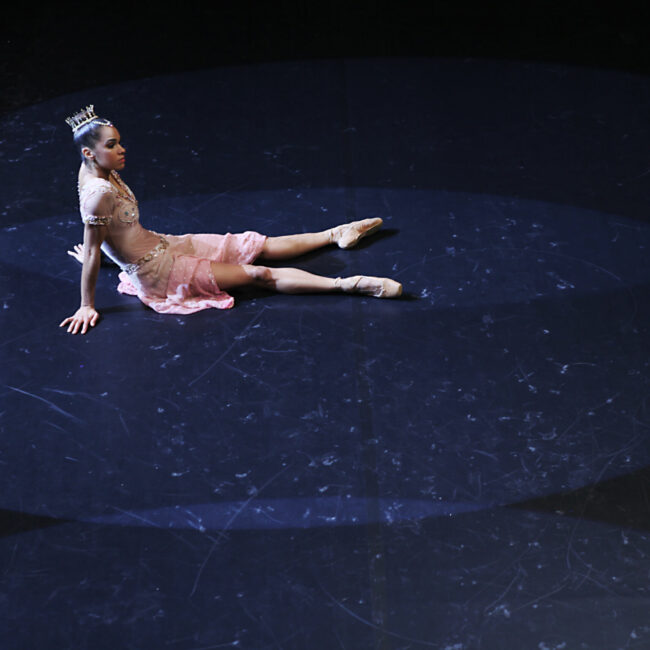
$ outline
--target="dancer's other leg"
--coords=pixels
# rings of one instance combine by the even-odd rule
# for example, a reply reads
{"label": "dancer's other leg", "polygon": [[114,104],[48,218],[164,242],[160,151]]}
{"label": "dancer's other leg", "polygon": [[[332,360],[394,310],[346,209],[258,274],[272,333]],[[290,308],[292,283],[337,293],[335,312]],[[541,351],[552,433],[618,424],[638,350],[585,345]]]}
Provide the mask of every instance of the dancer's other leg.
{"label": "dancer's other leg", "polygon": [[332,278],[316,275],[296,268],[272,268],[254,265],[233,265],[213,262],[211,266],[213,274],[218,286],[225,291],[233,289],[256,286],[287,294],[339,292],[356,293],[378,297],[398,297],[402,290],[402,285],[388,278],[378,278],[370,276],[352,276],[348,278]]}
{"label": "dancer's other leg", "polygon": [[336,290],[335,279],[315,275],[295,268],[272,268],[255,265],[235,265],[212,262],[211,266],[213,274],[218,286],[225,291],[238,288],[253,287],[260,287],[283,293],[331,292]]}
{"label": "dancer's other leg", "polygon": [[259,259],[266,260],[278,260],[296,257],[333,243],[342,248],[351,248],[362,238],[371,234],[381,227],[383,221],[379,218],[372,218],[341,225],[321,232],[290,235],[267,238]]}

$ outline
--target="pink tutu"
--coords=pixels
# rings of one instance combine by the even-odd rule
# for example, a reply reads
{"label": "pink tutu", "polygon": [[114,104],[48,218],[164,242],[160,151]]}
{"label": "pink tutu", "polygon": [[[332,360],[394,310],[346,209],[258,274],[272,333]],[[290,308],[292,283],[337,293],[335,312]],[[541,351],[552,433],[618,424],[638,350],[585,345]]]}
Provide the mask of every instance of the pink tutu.
{"label": "pink tutu", "polygon": [[210,234],[164,235],[169,246],[140,267],[135,273],[120,272],[119,281],[118,292],[138,296],[142,302],[159,313],[187,314],[210,308],[225,309],[234,306],[234,298],[219,288],[212,273],[211,262],[234,264],[250,264],[261,254],[266,239],[264,235],[251,231],[238,234]]}

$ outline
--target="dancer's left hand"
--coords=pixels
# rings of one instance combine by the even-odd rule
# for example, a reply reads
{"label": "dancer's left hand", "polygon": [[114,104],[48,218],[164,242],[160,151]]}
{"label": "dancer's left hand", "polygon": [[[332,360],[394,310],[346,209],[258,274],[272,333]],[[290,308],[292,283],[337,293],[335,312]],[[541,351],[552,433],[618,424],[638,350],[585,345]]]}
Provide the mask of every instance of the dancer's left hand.
{"label": "dancer's left hand", "polygon": [[68,250],[67,253],[72,257],[78,261],[79,263],[83,263],[83,244],[76,244],[73,250]]}

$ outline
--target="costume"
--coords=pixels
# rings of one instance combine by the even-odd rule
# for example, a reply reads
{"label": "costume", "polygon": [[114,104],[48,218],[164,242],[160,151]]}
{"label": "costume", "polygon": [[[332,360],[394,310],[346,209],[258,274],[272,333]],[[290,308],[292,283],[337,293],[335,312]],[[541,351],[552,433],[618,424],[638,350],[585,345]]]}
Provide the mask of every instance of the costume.
{"label": "costume", "polygon": [[262,252],[267,237],[251,230],[240,234],[209,234],[161,235],[140,226],[138,205],[134,195],[115,170],[110,174],[114,183],[100,178],[89,178],[79,192],[81,219],[86,224],[107,226],[108,232],[101,249],[122,268],[118,292],[139,296],[142,302],[160,313],[186,314],[210,308],[226,309],[234,306],[234,298],[219,288],[212,273],[211,262],[238,264],[251,264]]}

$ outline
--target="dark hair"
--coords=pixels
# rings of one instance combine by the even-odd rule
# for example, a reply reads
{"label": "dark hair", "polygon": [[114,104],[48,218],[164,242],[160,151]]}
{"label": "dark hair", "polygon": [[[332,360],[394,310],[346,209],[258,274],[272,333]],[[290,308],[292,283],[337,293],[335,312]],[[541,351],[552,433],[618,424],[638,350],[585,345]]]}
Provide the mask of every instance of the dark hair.
{"label": "dark hair", "polygon": [[88,147],[92,149],[100,139],[101,128],[105,126],[113,126],[112,121],[102,118],[95,118],[90,122],[82,126],[74,132],[73,141],[80,153],[82,161],[86,162],[86,159],[81,152],[82,147]]}

